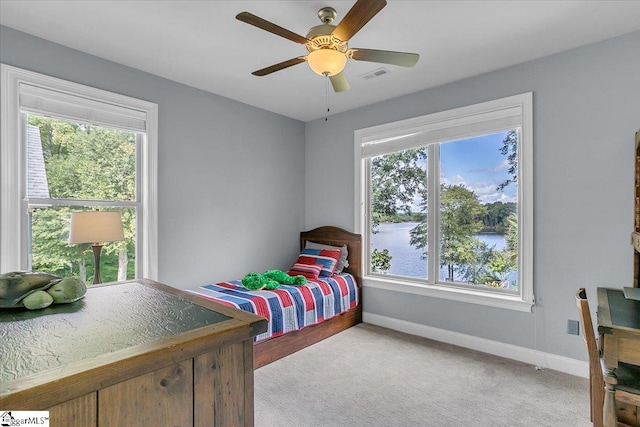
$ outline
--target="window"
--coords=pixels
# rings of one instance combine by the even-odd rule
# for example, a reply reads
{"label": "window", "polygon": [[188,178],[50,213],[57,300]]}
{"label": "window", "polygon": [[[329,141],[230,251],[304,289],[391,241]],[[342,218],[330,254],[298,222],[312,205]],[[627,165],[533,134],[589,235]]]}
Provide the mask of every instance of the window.
{"label": "window", "polygon": [[103,248],[101,272],[104,282],[140,277],[157,278],[156,226],[156,137],[157,105],[15,68],[2,65],[2,138],[0,146],[0,166],[4,172],[0,178],[0,231],[0,270],[5,271],[30,269],[50,272],[66,277],[92,277],[93,257],[89,244],[73,245],[68,244],[70,212],[81,210],[117,210],[122,213],[125,241],[109,243]]}
{"label": "window", "polygon": [[365,286],[376,287],[525,311],[529,311],[533,303],[532,252],[532,94],[528,93],[485,103],[356,131],[355,135],[357,200],[356,223],[364,238]]}

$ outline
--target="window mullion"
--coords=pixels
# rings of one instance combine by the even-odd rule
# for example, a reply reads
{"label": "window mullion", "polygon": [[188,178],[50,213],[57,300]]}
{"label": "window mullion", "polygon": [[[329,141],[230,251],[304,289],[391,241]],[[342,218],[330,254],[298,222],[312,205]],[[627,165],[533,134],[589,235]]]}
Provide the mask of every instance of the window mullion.
{"label": "window mullion", "polygon": [[28,192],[27,187],[28,185],[26,175],[28,172],[28,164],[26,144],[22,143],[26,138],[27,114],[20,113],[19,151],[19,155],[21,167],[20,175],[18,179],[18,183],[20,194],[20,220],[19,235],[20,245],[18,250],[20,266],[21,271],[26,266],[31,269],[29,252],[23,249],[31,247],[31,232],[30,228],[31,220],[27,209],[29,206],[26,196]]}
{"label": "window mullion", "polygon": [[371,232],[372,228],[371,213],[371,161],[370,157],[363,162],[364,170],[362,174],[365,185],[365,190],[363,195],[364,209],[361,204],[361,211],[363,216],[364,230],[361,234],[364,239],[365,257],[366,262],[365,269],[366,274],[371,273]]}
{"label": "window mullion", "polygon": [[134,237],[135,243],[135,277],[141,277],[143,269],[142,267],[143,263],[145,246],[143,237],[145,233],[144,224],[144,205],[141,196],[143,192],[144,185],[143,180],[147,170],[143,173],[143,161],[143,153],[145,149],[143,141],[145,136],[139,133],[136,134],[135,183],[135,198],[136,202],[135,221],[135,228],[136,232]]}
{"label": "window mullion", "polygon": [[439,208],[439,183],[440,179],[439,152],[437,143],[428,145],[428,169],[427,174],[428,196],[428,284],[434,284],[438,281],[439,273]]}
{"label": "window mullion", "polygon": [[137,201],[111,200],[97,200],[75,199],[61,199],[39,198],[28,198],[26,201],[29,207],[39,207],[62,206],[75,206],[118,207],[136,207],[140,205]]}

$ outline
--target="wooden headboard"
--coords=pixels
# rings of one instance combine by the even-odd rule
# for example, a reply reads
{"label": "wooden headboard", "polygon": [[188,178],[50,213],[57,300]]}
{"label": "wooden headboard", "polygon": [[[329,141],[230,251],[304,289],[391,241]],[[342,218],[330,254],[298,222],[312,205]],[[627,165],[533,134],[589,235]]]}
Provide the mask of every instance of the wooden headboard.
{"label": "wooden headboard", "polygon": [[330,226],[323,226],[312,230],[306,231],[300,233],[300,241],[301,249],[303,249],[307,241],[336,246],[340,246],[347,245],[348,253],[348,261],[349,267],[344,270],[354,276],[361,287],[362,269],[362,243],[361,235],[349,232],[338,227]]}

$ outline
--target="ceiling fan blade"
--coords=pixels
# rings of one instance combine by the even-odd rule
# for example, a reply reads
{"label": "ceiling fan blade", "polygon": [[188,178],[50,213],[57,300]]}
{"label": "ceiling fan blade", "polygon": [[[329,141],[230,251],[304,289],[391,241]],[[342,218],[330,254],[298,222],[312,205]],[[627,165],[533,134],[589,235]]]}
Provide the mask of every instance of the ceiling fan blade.
{"label": "ceiling fan blade", "polygon": [[241,12],[236,17],[236,19],[264,30],[301,44],[306,44],[309,40],[306,38],[261,18],[248,12]]}
{"label": "ceiling fan blade", "polygon": [[305,57],[297,57],[262,69],[253,72],[252,74],[256,76],[264,76],[272,73],[307,61]]}
{"label": "ceiling fan blade", "polygon": [[332,34],[341,41],[348,41],[368,22],[387,5],[386,0],[357,0],[356,2],[333,31]]}
{"label": "ceiling fan blade", "polygon": [[349,84],[343,71],[339,73],[330,77],[329,78],[335,92],[341,92],[349,90],[350,88]]}
{"label": "ceiling fan blade", "polygon": [[362,61],[382,63],[408,67],[411,67],[415,65],[419,59],[419,54],[402,52],[367,49],[362,49],[354,48],[350,50],[348,57],[355,60]]}

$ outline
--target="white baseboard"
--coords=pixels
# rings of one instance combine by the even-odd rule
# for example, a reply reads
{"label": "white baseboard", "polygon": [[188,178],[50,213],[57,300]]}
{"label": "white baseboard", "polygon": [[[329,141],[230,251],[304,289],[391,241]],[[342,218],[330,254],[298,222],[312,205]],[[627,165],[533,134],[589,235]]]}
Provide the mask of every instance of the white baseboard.
{"label": "white baseboard", "polygon": [[471,349],[478,351],[512,359],[544,368],[555,370],[588,379],[589,369],[588,362],[578,360],[500,342],[424,325],[370,313],[364,312],[363,317],[364,322],[410,334]]}

